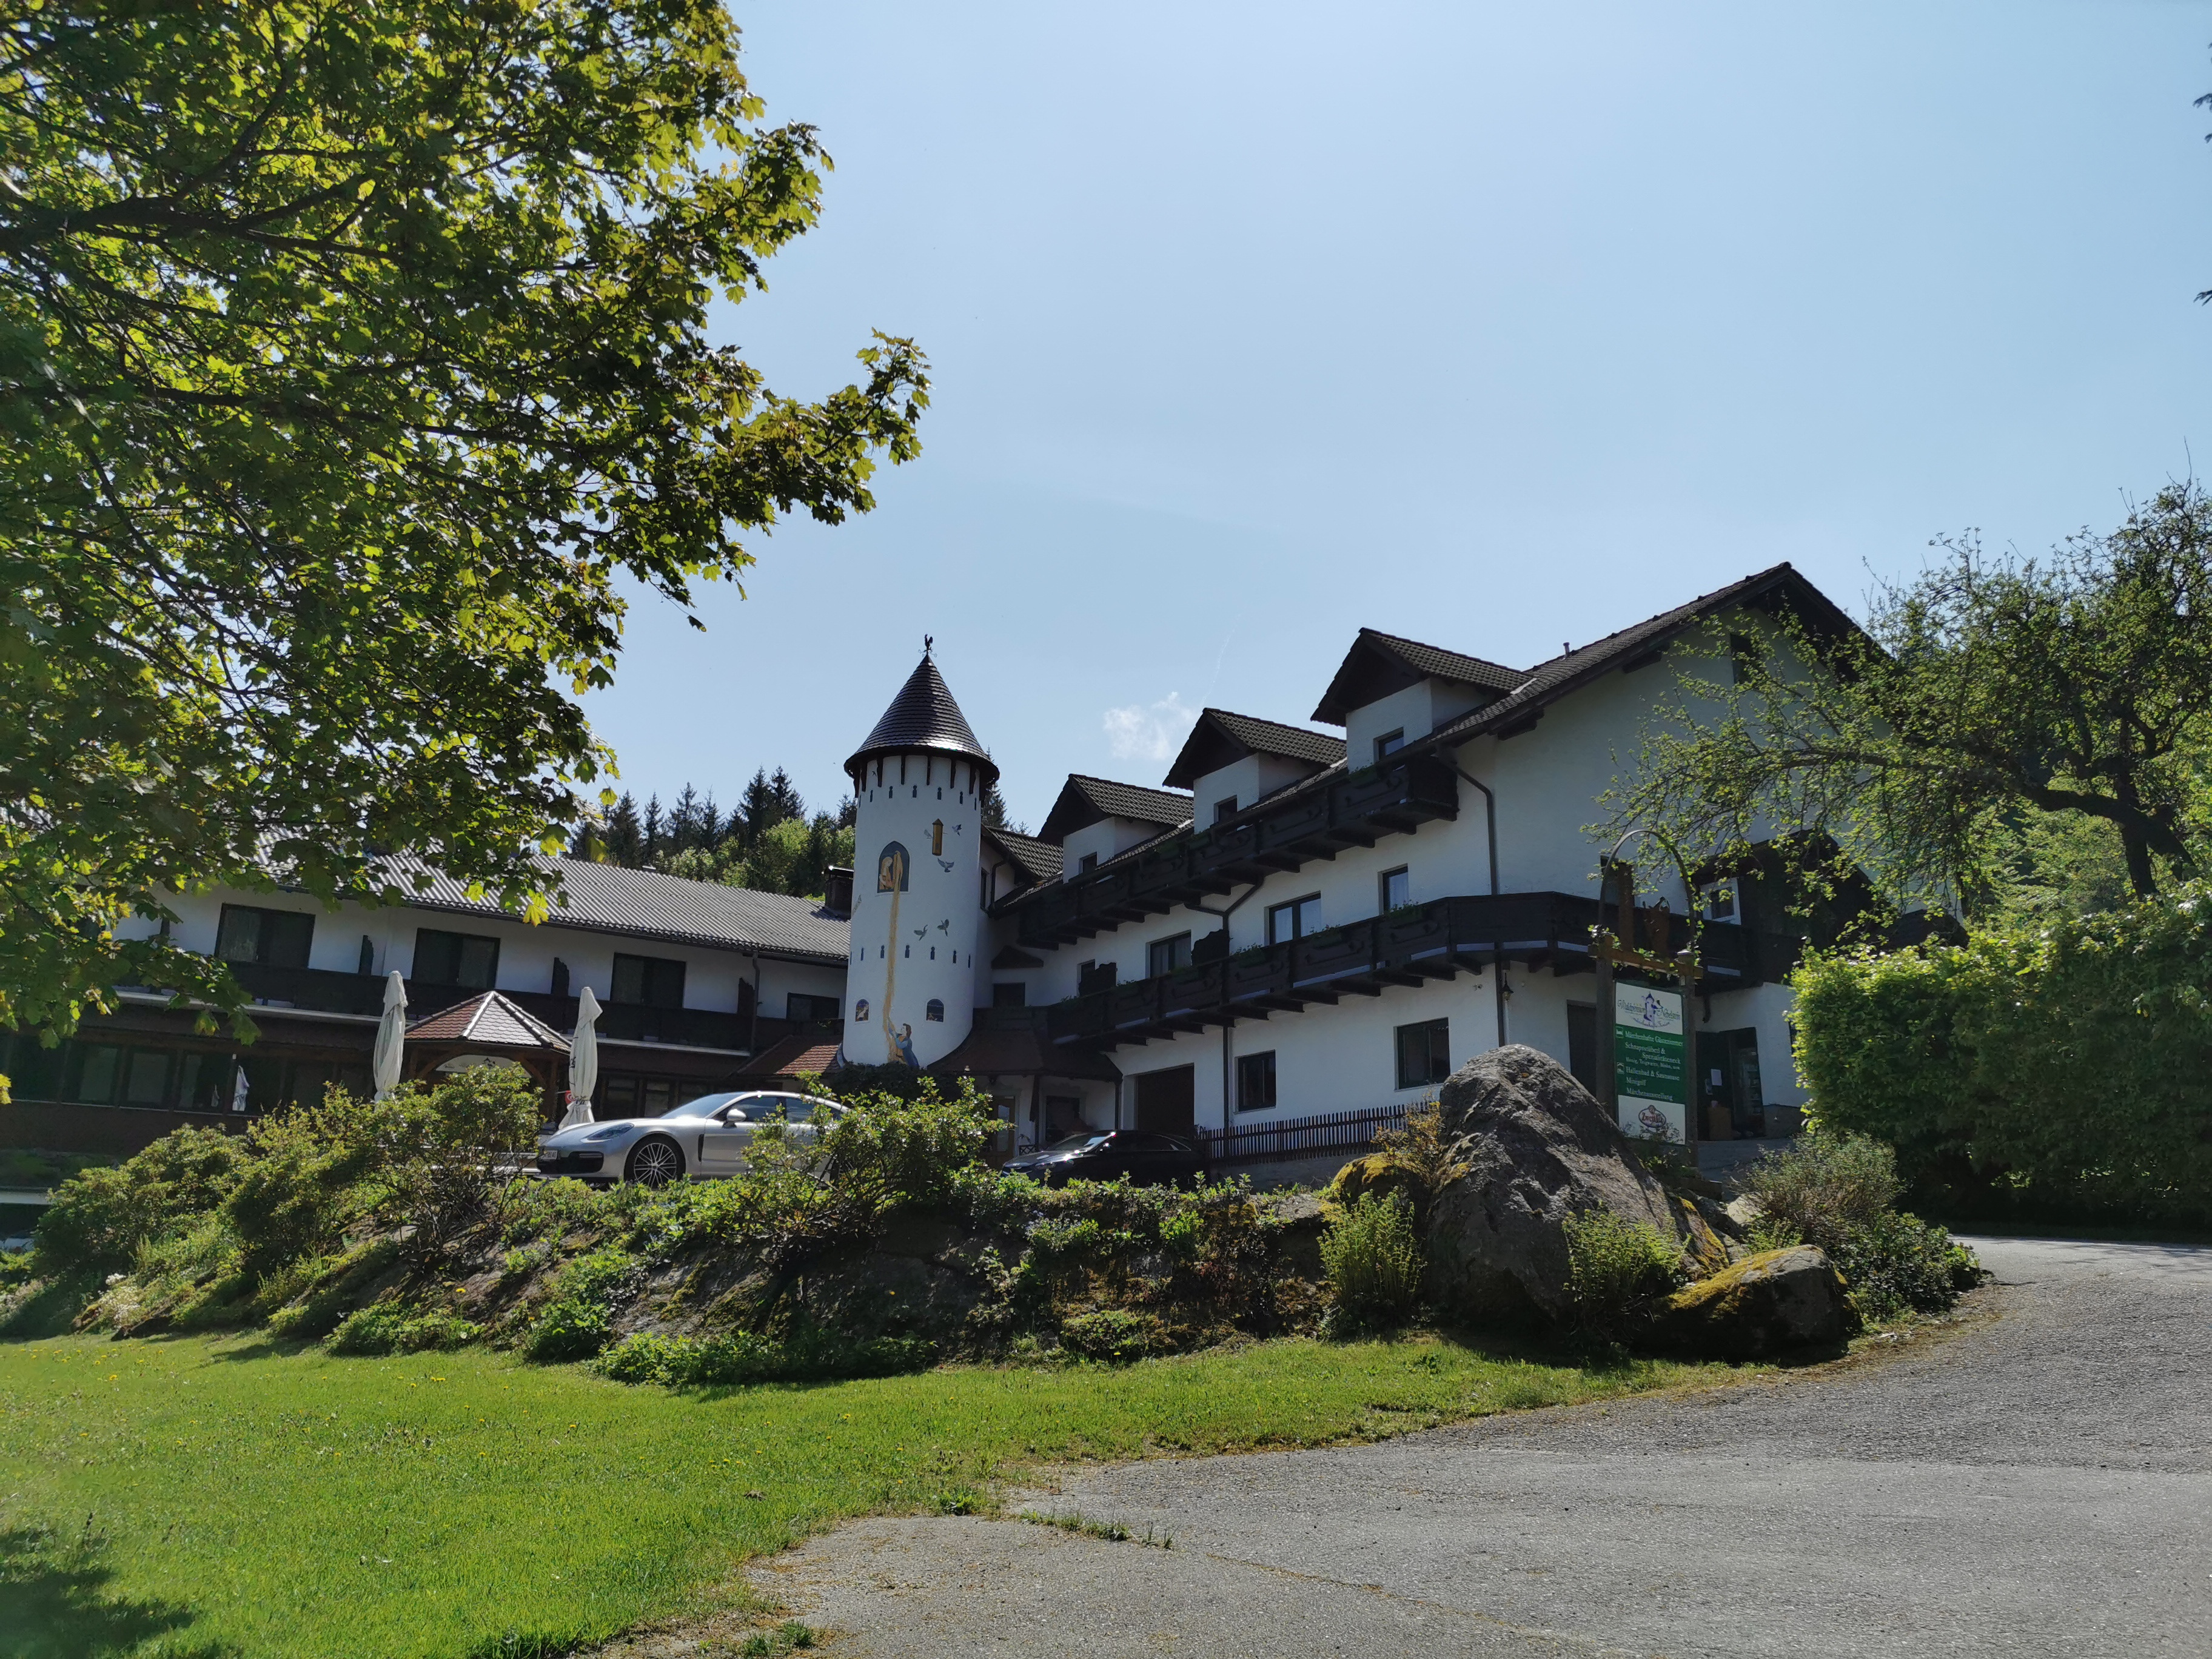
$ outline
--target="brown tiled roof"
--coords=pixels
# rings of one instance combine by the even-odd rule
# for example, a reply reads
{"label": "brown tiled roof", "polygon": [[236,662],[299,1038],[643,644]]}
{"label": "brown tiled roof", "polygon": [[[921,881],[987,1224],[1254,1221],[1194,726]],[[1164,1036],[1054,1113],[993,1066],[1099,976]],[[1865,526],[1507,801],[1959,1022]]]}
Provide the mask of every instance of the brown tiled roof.
{"label": "brown tiled roof", "polygon": [[1059,879],[1064,869],[1064,852],[1060,843],[1000,828],[986,828],[983,832],[1033,883]]}
{"label": "brown tiled roof", "polygon": [[1422,750],[1444,747],[1539,716],[1550,702],[1638,657],[1662,648],[1675,636],[1711,617],[1735,606],[1765,602],[1793,605],[1821,632],[1836,635],[1859,632],[1856,623],[1785,562],[1536,665],[1505,696],[1451,721],[1407,747]]}
{"label": "brown tiled roof", "polygon": [[1039,831],[1042,839],[1057,842],[1070,832],[1105,817],[1119,817],[1170,828],[1192,820],[1194,799],[1188,793],[1149,787],[1080,775],[1071,775]]}
{"label": "brown tiled roof", "polygon": [[489,1049],[520,1050],[548,1049],[566,1054],[570,1047],[566,1040],[501,993],[492,990],[412,1023],[407,1029],[408,1042],[462,1043]]}
{"label": "brown tiled roof", "polygon": [[1352,706],[1352,688],[1360,676],[1395,665],[1408,683],[1435,677],[1468,684],[1495,692],[1507,692],[1527,678],[1525,671],[1363,627],[1310,718],[1340,725]]}
{"label": "brown tiled roof", "polygon": [[1164,781],[1172,787],[1188,787],[1205,772],[1229,762],[1218,757],[1228,751],[1263,754],[1326,767],[1346,757],[1345,739],[1333,735],[1209,707],[1203,710]]}
{"label": "brown tiled roof", "polygon": [[820,1074],[831,1070],[839,1053],[840,1043],[801,1035],[783,1038],[738,1068],[741,1077],[796,1077],[803,1073]]}
{"label": "brown tiled roof", "polygon": [[1037,1011],[978,1009],[969,1036],[952,1052],[924,1069],[931,1074],[943,1078],[1042,1075],[1103,1081],[1117,1081],[1122,1073],[1105,1054],[1052,1044],[1037,1030]]}

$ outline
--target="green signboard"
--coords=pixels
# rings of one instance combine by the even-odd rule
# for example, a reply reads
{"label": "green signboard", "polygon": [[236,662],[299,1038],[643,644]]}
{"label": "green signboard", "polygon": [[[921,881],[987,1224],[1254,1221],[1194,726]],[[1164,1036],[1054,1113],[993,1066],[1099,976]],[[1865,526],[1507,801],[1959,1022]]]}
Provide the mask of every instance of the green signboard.
{"label": "green signboard", "polygon": [[1681,992],[1618,982],[1614,988],[1614,1027],[1615,1087],[1620,1123],[1624,1132],[1633,1136],[1682,1141],[1687,1127],[1684,1059],[1685,1030]]}

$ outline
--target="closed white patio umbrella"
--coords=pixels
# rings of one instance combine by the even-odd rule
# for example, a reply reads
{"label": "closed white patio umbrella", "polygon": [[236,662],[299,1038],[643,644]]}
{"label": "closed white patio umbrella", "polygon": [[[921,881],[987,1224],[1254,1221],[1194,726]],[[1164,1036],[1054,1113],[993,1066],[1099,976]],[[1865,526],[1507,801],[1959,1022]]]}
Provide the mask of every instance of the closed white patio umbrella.
{"label": "closed white patio umbrella", "polygon": [[402,975],[397,969],[389,972],[374,1054],[373,1073],[376,1100],[386,1099],[397,1090],[402,1078],[406,1028],[405,1012],[408,1002]]}
{"label": "closed white patio umbrella", "polygon": [[570,1041],[569,1069],[569,1104],[561,1127],[565,1128],[594,1121],[590,1100],[596,1084],[598,1064],[595,1024],[601,1009],[588,985],[581,989],[579,998],[577,1023]]}

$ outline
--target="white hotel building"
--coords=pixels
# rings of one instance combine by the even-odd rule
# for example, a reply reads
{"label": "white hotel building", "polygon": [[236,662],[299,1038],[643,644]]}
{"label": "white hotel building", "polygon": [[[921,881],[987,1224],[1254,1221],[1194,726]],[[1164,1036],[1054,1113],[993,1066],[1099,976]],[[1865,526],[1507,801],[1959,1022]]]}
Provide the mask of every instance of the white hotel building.
{"label": "white hotel building", "polygon": [[[200,1033],[160,994],[131,993],[56,1051],[19,1038],[10,1057],[18,1103],[0,1122],[0,1144],[127,1152],[179,1123],[248,1115],[338,1081],[363,1085],[386,974],[401,971],[417,1018],[497,990],[557,1048],[588,985],[604,1004],[599,1115],[657,1111],[690,1094],[852,1062],[902,1059],[983,1083],[1023,1145],[1092,1126],[1204,1133],[1227,1160],[1356,1144],[1372,1127],[1313,1120],[1404,1109],[1474,1054],[1505,1041],[1534,1045],[1594,1081],[1595,983],[1588,939],[1600,915],[1590,823],[1656,705],[1678,696],[1677,669],[1725,635],[1759,636],[1788,608],[1820,638],[1854,624],[1786,564],[1533,667],[1513,667],[1362,629],[1303,726],[1208,708],[1158,785],[1071,775],[1036,837],[985,827],[980,799],[997,769],[927,657],[848,765],[857,804],[857,880],[836,872],[826,901],[793,899],[607,866],[555,860],[564,896],[535,927],[441,881],[408,905],[322,909],[305,895],[211,892],[176,902],[178,943],[227,959],[257,1000],[258,1043]],[[1797,1104],[1784,980],[1804,936],[1762,868],[1709,884],[1694,1018],[1699,1139],[1790,1133]],[[1644,893],[1674,901],[1674,949],[1686,942],[1688,901],[1673,876]]]}
{"label": "white hotel building", "polygon": [[[1786,607],[1820,637],[1855,625],[1787,564],[1531,667],[1510,666],[1363,629],[1311,710],[1324,730],[1207,708],[1159,786],[1071,775],[1036,837],[981,828],[975,802],[995,767],[927,658],[848,766],[857,793],[859,842],[842,1052],[855,1061],[901,1058],[987,1079],[1024,1143],[1092,1126],[1229,1134],[1363,1109],[1403,1109],[1476,1053],[1506,1042],[1532,1044],[1592,1079],[1598,848],[1587,830],[1656,704],[1679,696],[1678,669],[1720,638],[1769,635]],[[1802,1096],[1791,1066],[1787,974],[1804,937],[1764,866],[1705,884],[1696,1030],[1699,1139],[1792,1133]],[[1644,896],[1673,900],[1675,950],[1688,941],[1689,896],[1653,866]]]}

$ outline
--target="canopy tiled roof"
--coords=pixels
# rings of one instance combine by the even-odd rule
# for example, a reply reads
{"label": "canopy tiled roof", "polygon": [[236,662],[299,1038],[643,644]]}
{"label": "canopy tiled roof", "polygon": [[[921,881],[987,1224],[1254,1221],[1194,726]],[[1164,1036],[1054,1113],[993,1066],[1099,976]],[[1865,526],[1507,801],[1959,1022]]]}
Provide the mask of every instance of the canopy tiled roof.
{"label": "canopy tiled roof", "polygon": [[1170,828],[1192,820],[1193,799],[1189,793],[1149,787],[1080,775],[1071,775],[1039,831],[1048,842],[1058,842],[1069,833],[1105,817],[1119,817]]}
{"label": "canopy tiled roof", "polygon": [[802,1074],[821,1074],[834,1070],[841,1046],[836,1040],[826,1041],[801,1035],[786,1037],[760,1053],[738,1068],[738,1075],[747,1079],[774,1077],[795,1079]]}
{"label": "canopy tiled roof", "polygon": [[565,1054],[570,1047],[565,1039],[498,991],[491,990],[414,1022],[406,1028],[408,1042],[465,1044],[473,1048],[503,1051],[545,1050]]}
{"label": "canopy tiled roof", "polygon": [[1330,765],[1346,757],[1345,739],[1309,729],[1207,707],[1202,712],[1164,782],[1173,787],[1188,788],[1200,775],[1249,754],[1261,754],[1320,766]]}
{"label": "canopy tiled roof", "polygon": [[[555,857],[543,861],[560,879],[546,924],[840,965],[849,953],[849,921],[817,902],[580,860]],[[419,893],[410,890],[407,902],[422,908],[490,916],[514,915],[489,898],[471,899],[462,883],[414,866],[398,875],[401,887],[409,890],[418,873],[429,882]]]}
{"label": "canopy tiled roof", "polygon": [[846,763],[847,773],[854,775],[866,762],[884,754],[928,750],[969,757],[994,779],[999,772],[970,727],[930,656],[926,655],[861,745]]}
{"label": "canopy tiled roof", "polygon": [[936,1077],[1046,1076],[1116,1082],[1122,1073],[1108,1056],[1097,1051],[1052,1044],[1038,1029],[1039,1010],[978,1009],[969,1036],[948,1054],[923,1069]]}
{"label": "canopy tiled roof", "polygon": [[1369,700],[1358,690],[1361,682],[1383,673],[1405,684],[1435,677],[1500,693],[1509,691],[1528,678],[1525,671],[1363,627],[1310,718],[1341,725],[1346,712]]}

